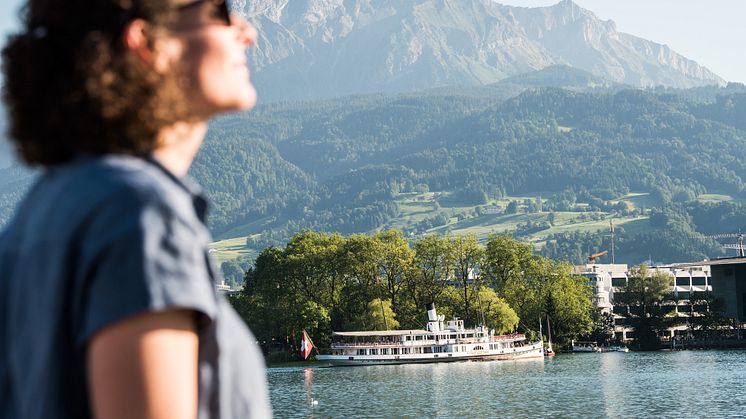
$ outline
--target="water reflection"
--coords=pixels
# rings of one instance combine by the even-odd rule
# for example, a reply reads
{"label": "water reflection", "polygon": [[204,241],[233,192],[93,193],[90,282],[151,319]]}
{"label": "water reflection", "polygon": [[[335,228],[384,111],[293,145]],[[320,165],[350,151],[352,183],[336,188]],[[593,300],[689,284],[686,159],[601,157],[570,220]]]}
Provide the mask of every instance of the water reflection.
{"label": "water reflection", "polygon": [[[315,400],[313,396],[313,384],[314,368],[304,368],[303,371],[304,382],[304,386],[306,394],[306,403],[312,411],[318,404],[318,400]],[[309,417],[313,417],[310,414]]]}
{"label": "water reflection", "polygon": [[[605,415],[608,417],[620,417],[624,416],[624,411],[622,402],[625,398],[625,388],[619,379],[623,368],[623,357],[630,355],[625,353],[609,353],[603,354],[600,358],[600,368],[599,372],[602,380],[602,395]],[[586,356],[597,356],[597,354],[582,354]]]}
{"label": "water reflection", "polygon": [[460,363],[336,368],[285,368],[268,370],[272,401],[277,417],[498,417],[552,417],[563,416],[635,417],[648,416],[673,417],[717,417],[732,416],[746,409],[744,376],[746,369],[746,351],[684,351],[653,353],[560,354],[553,359],[506,362],[464,362]]}

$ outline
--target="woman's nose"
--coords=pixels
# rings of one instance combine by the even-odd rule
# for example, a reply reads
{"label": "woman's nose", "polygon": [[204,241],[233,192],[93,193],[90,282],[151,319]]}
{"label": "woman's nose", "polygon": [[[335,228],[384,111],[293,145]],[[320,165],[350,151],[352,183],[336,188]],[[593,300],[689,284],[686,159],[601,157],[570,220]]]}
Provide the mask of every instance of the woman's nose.
{"label": "woman's nose", "polygon": [[239,15],[235,14],[231,14],[231,22],[233,27],[237,28],[241,42],[245,44],[248,48],[254,45],[258,36],[258,32],[254,26]]}

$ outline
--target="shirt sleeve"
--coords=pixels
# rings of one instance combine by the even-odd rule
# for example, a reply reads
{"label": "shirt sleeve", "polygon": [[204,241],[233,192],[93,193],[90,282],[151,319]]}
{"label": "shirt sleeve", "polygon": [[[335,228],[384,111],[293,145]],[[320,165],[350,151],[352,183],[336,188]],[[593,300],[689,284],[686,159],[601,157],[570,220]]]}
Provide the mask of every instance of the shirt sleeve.
{"label": "shirt sleeve", "polygon": [[78,344],[84,344],[100,329],[134,315],[145,312],[172,309],[188,309],[196,312],[201,322],[212,320],[218,307],[212,280],[212,270],[207,252],[208,239],[204,237],[195,221],[191,221],[175,208],[157,197],[123,193],[101,205],[92,217],[83,240],[81,271],[81,306]]}

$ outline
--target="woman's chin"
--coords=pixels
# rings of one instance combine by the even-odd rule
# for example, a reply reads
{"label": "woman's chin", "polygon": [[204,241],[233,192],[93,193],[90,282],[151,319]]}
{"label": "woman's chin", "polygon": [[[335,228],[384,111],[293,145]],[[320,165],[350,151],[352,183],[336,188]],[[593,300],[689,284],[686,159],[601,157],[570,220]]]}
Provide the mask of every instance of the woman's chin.
{"label": "woman's chin", "polygon": [[[239,111],[244,111],[252,109],[256,105],[257,99],[257,94],[256,90],[253,85],[250,84],[244,88],[240,90],[240,93],[236,95],[234,103],[226,110]],[[239,92],[237,89],[236,93]]]}

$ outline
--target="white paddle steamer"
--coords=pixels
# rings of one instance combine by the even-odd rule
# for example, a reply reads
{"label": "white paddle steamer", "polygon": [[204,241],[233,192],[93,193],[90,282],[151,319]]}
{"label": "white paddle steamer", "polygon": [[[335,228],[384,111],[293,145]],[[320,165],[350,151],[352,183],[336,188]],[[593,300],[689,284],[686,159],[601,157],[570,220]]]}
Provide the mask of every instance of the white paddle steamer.
{"label": "white paddle steamer", "polygon": [[483,326],[465,330],[463,320],[450,320],[444,325],[444,316],[438,316],[433,303],[428,308],[428,322],[425,330],[406,330],[334,332],[331,348],[322,354],[317,355],[317,360],[340,366],[446,362],[469,360],[509,360],[533,358],[543,358],[543,345],[542,341],[528,342],[524,334],[516,334],[496,336]]}

